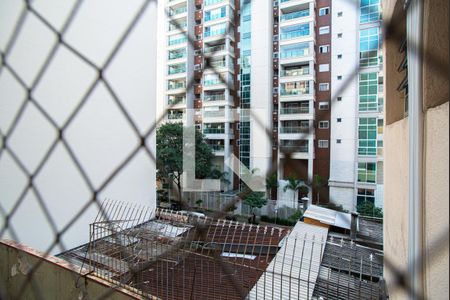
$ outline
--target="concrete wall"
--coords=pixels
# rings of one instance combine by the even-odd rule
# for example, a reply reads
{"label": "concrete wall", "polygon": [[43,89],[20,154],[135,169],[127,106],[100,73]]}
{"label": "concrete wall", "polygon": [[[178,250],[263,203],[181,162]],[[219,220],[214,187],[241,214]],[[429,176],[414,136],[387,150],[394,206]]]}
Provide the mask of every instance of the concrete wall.
{"label": "concrete wall", "polygon": [[[383,222],[385,259],[392,263],[395,267],[401,270],[406,270],[407,262],[408,228],[408,118],[386,126],[384,138],[385,142],[385,183],[384,190],[385,194],[384,199],[384,224]],[[406,296],[400,289],[394,289],[395,285],[391,270],[385,266],[384,273],[388,286],[388,289],[391,299],[400,299]]]}
{"label": "concrete wall", "polygon": [[425,115],[425,142],[426,144],[424,173],[425,171],[424,228],[424,243],[425,259],[424,263],[425,269],[425,288],[426,294],[429,299],[443,299],[449,296],[449,250],[448,246],[449,214],[449,102],[428,110]]}
{"label": "concrete wall", "polygon": [[[56,231],[61,231],[92,199],[93,191],[103,186],[113,172],[141,142],[133,128],[116,103],[113,96],[102,82],[94,86],[85,103],[62,133],[71,149],[71,154],[61,142],[51,148],[59,133],[39,109],[29,102],[20,116],[20,107],[26,98],[26,91],[14,78],[10,71],[2,68],[0,79],[0,146],[4,143],[4,136],[8,135],[7,151],[0,150],[0,205],[3,212],[8,215],[14,209],[8,230],[0,233],[0,238],[13,238],[41,250],[47,250],[54,240]],[[156,36],[156,2],[151,2],[103,74],[141,135],[145,133],[155,122]],[[142,8],[139,2],[130,3],[105,1],[83,2],[63,39],[99,67],[103,65],[136,14]],[[60,44],[53,58],[32,93],[34,99],[53,121],[57,127],[61,128],[96,80],[98,75],[96,70]],[[32,14],[28,13],[17,40],[5,60],[24,79],[27,86],[31,86],[56,40],[56,36]],[[155,207],[155,164],[144,151],[140,151],[97,195],[97,199],[109,198],[140,203]],[[95,205],[90,205],[62,236],[62,240],[67,248],[87,242],[89,238],[89,223],[93,221],[98,210]],[[1,1],[0,6],[0,49],[3,53],[24,3],[12,1]],[[35,2],[32,6],[59,30],[72,8],[69,2],[51,5],[45,2]],[[34,191],[28,189],[27,174],[33,174]],[[152,136],[145,141],[150,149],[155,149],[155,138]],[[80,172],[71,155],[73,154],[85,173]],[[17,127],[13,127],[13,120],[19,113],[20,117]],[[50,251],[54,253],[64,250],[56,246]],[[46,212],[52,217],[55,229],[47,218]],[[4,225],[4,216],[0,213],[0,224]],[[39,164],[47,159],[41,169]]]}
{"label": "concrete wall", "polygon": [[[95,299],[107,293],[112,293],[106,298],[116,300],[137,299],[141,299],[142,297],[130,291],[119,288],[112,290],[111,284],[101,279],[91,275],[86,275],[86,269],[81,272],[82,277],[80,277],[80,270],[64,261],[54,257],[45,257],[40,253],[34,250],[9,241],[0,241],[0,255],[1,259],[0,270],[0,299],[18,299],[19,295],[24,299],[78,299],[82,300],[87,299]],[[29,283],[25,288],[24,284],[30,271],[39,261],[40,264],[33,276],[33,287]]]}
{"label": "concrete wall", "polygon": [[[449,291],[449,251],[448,247],[449,211],[449,118],[448,12],[449,3],[445,0],[425,0],[423,18],[423,89],[422,94],[424,119],[423,156],[423,196],[422,200],[423,218],[423,231],[422,244],[424,273],[422,280],[424,288],[423,293],[426,299],[447,299]],[[384,69],[386,73],[385,82],[386,115],[385,146],[385,171],[384,248],[385,258],[400,270],[407,271],[408,236],[408,118],[404,118],[404,98],[395,90],[405,74],[397,71],[402,55],[398,50],[401,38],[406,31],[405,24],[405,14],[403,10],[403,1],[383,1],[384,20],[396,20],[396,28],[388,35],[384,45]],[[401,289],[397,288],[387,264],[385,261],[385,275],[391,299],[406,299],[408,295]],[[421,274],[407,274],[417,276]]]}

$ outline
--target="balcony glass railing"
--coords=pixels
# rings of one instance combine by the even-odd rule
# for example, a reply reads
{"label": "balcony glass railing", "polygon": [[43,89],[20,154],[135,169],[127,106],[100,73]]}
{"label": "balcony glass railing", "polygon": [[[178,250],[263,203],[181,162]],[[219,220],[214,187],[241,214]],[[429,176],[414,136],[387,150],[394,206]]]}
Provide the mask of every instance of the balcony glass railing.
{"label": "balcony glass railing", "polygon": [[281,108],[280,110],[280,114],[308,114],[309,112],[309,107],[292,107],[290,108]]}
{"label": "balcony glass railing", "polygon": [[281,21],[286,21],[298,18],[305,17],[310,15],[309,13],[309,9],[305,9],[305,10],[298,11],[290,13],[285,14],[281,16]]}
{"label": "balcony glass railing", "polygon": [[225,117],[225,111],[223,110],[220,110],[216,111],[205,111],[203,115],[205,118],[220,117]]}
{"label": "balcony glass railing", "polygon": [[214,152],[223,152],[224,150],[224,145],[210,145],[212,144],[208,145],[211,147],[213,153]]}
{"label": "balcony glass railing", "polygon": [[181,82],[177,83],[173,83],[168,85],[168,89],[171,90],[177,89],[184,88],[186,87],[186,83],[184,82]]}
{"label": "balcony glass railing", "polygon": [[301,57],[309,55],[309,49],[307,48],[303,48],[305,49],[299,49],[283,51],[280,55],[281,59],[286,59],[298,57]]}
{"label": "balcony glass railing", "polygon": [[170,97],[168,100],[168,104],[171,105],[183,104],[186,103],[186,98],[176,98],[170,99]]}
{"label": "balcony glass railing", "polygon": [[184,23],[174,24],[169,24],[169,31],[181,29],[183,29],[183,30],[187,28],[187,24],[185,21]]}
{"label": "balcony glass railing", "polygon": [[205,14],[205,18],[204,21],[206,22],[222,18],[225,18],[226,16],[226,11],[224,12],[222,12],[214,14]]}
{"label": "balcony glass railing", "polygon": [[217,68],[226,67],[226,62],[224,61],[210,61],[210,64],[209,64],[211,68]]}
{"label": "balcony glass railing", "polygon": [[308,146],[304,146],[288,145],[280,145],[280,149],[283,151],[288,152],[293,152],[308,153]]}
{"label": "balcony glass railing", "polygon": [[225,95],[223,94],[216,94],[212,95],[205,95],[204,97],[204,101],[224,101],[225,99]]}
{"label": "balcony glass railing", "polygon": [[215,36],[219,35],[223,35],[227,32],[226,28],[222,28],[220,29],[205,31],[204,36],[207,37]]}
{"label": "balcony glass railing", "polygon": [[204,83],[205,86],[209,86],[221,84],[225,84],[224,83],[220,78],[216,79],[213,79],[205,80]]}
{"label": "balcony glass railing", "polygon": [[280,127],[280,133],[290,134],[307,133],[308,133],[309,129],[308,127]]}
{"label": "balcony glass railing", "polygon": [[184,114],[180,113],[181,114],[168,114],[168,119],[173,120],[179,120],[183,119]]}
{"label": "balcony glass railing", "polygon": [[224,51],[225,49],[225,45],[223,44],[221,45],[213,46],[209,47],[205,47],[204,52],[205,53],[211,53],[215,52]]}
{"label": "balcony glass railing", "polygon": [[186,72],[186,67],[181,67],[179,68],[171,68],[168,70],[168,74],[171,75],[175,74],[184,73]]}
{"label": "balcony glass railing", "polygon": [[206,134],[223,134],[225,133],[225,129],[223,128],[204,128],[203,133]]}
{"label": "balcony glass railing", "polygon": [[280,35],[281,40],[285,40],[290,39],[307,36],[311,33],[310,32],[309,28],[306,29],[293,31],[282,33]]}
{"label": "balcony glass railing", "polygon": [[181,52],[169,52],[169,60],[172,60],[186,57],[187,55],[185,51]]}
{"label": "balcony glass railing", "polygon": [[298,76],[304,75],[308,75],[310,74],[309,69],[309,67],[304,68],[294,69],[284,70],[281,72],[281,76],[283,77]]}
{"label": "balcony glass railing", "polygon": [[170,38],[168,42],[169,46],[170,46],[183,43],[187,42],[187,37],[185,36],[182,37],[171,39]]}
{"label": "balcony glass railing", "polygon": [[169,12],[169,16],[174,16],[182,13],[187,12],[187,7],[185,6],[183,7],[182,7],[175,9],[171,9]]}
{"label": "balcony glass railing", "polygon": [[205,0],[204,3],[205,6],[207,6],[222,2],[225,0]]}
{"label": "balcony glass railing", "polygon": [[287,90],[285,89],[281,89],[280,95],[282,96],[299,95],[309,94],[309,88],[300,88],[296,89],[291,89]]}

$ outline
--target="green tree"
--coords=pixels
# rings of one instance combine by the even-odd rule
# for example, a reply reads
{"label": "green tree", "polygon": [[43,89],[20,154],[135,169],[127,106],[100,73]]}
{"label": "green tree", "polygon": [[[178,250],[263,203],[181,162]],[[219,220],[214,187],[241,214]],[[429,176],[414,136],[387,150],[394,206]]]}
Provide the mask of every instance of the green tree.
{"label": "green tree", "polygon": [[265,197],[265,193],[263,192],[250,192],[244,199],[244,203],[249,206],[250,206],[252,212],[253,218],[253,223],[256,223],[256,219],[255,208],[262,208],[267,203],[267,199]]}
{"label": "green tree", "polygon": [[316,174],[315,176],[314,174],[312,185],[313,189],[317,192],[317,203],[320,203],[320,190],[324,187],[326,186],[326,181],[320,175]]}
{"label": "green tree", "polygon": [[284,186],[283,190],[285,193],[288,189],[293,191],[293,203],[295,206],[295,199],[298,192],[303,185],[301,181],[297,179],[294,175],[289,175],[286,179],[288,182],[286,186]]}
{"label": "green tree", "polygon": [[[179,196],[181,197],[181,178],[183,171],[183,123],[168,123],[162,125],[157,129],[156,140],[156,152],[158,175],[168,180],[173,180],[178,189]],[[214,156],[212,150],[204,140],[202,133],[196,129],[195,134],[195,172],[196,178],[202,179],[207,177],[211,171],[211,162]]]}
{"label": "green tree", "polygon": [[279,184],[278,183],[277,175],[278,174],[274,173],[272,174],[266,178],[266,184],[267,196],[271,198],[273,197],[271,197],[274,192],[278,188]]}
{"label": "green tree", "polygon": [[370,201],[363,201],[363,202],[357,205],[357,212],[361,214],[361,215],[374,217],[379,218],[383,218],[383,212],[381,208],[377,207]]}

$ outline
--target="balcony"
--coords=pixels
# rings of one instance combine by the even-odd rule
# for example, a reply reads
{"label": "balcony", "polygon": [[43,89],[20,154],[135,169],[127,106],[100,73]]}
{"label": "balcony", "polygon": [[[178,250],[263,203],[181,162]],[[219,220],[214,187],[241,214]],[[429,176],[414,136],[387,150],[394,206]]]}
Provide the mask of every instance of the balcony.
{"label": "balcony", "polygon": [[223,94],[212,94],[208,95],[204,95],[204,101],[206,102],[221,101],[225,101],[225,95]]}
{"label": "balcony", "polygon": [[280,127],[279,129],[281,134],[296,134],[309,133],[309,128],[307,127]]}
{"label": "balcony", "polygon": [[287,90],[285,89],[281,89],[280,95],[283,96],[287,96],[304,95],[308,95],[310,94],[309,87],[304,87],[306,88],[289,89]]}
{"label": "balcony", "polygon": [[204,118],[224,118],[225,116],[225,110],[223,109],[219,109],[221,110],[205,111],[204,110],[203,117]]}
{"label": "balcony", "polygon": [[309,49],[310,48],[305,48],[301,49],[298,49],[283,51],[280,53],[280,58],[283,59],[288,59],[302,57],[308,56],[310,52]]}
{"label": "balcony", "polygon": [[177,82],[175,83],[169,83],[168,86],[168,90],[173,90],[186,88],[186,82]]}
{"label": "balcony", "polygon": [[285,32],[280,34],[280,40],[287,40],[296,38],[305,37],[310,35],[310,29],[308,28],[306,29],[297,30],[293,31]]}
{"label": "balcony", "polygon": [[186,72],[186,68],[185,66],[183,67],[169,67],[168,74],[169,75],[181,74]]}
{"label": "balcony", "polygon": [[182,97],[178,97],[174,98],[169,98],[168,100],[168,104],[171,105],[178,105],[185,104],[186,102],[186,98]]}
{"label": "balcony", "polygon": [[186,12],[187,12],[187,8],[186,6],[182,6],[184,7],[180,7],[175,9],[169,9],[169,16],[173,17],[176,16],[177,16]]}
{"label": "balcony", "polygon": [[227,31],[226,27],[221,29],[206,31],[205,31],[204,35],[205,39],[207,37],[220,36],[224,35]]}
{"label": "balcony", "polygon": [[169,120],[178,120],[182,121],[184,117],[184,114],[182,113],[170,113],[167,115]]}
{"label": "balcony", "polygon": [[310,16],[309,9],[305,9],[305,10],[298,11],[290,13],[284,14],[283,14],[280,19],[283,23],[283,21],[287,21],[300,18]]}
{"label": "balcony", "polygon": [[171,46],[180,44],[185,43],[187,42],[187,38],[184,34],[182,37],[173,38],[169,38],[168,45]]}
{"label": "balcony", "polygon": [[210,147],[213,153],[217,153],[224,152],[225,148],[224,145],[217,144],[213,145],[214,144],[209,144]]}
{"label": "balcony", "polygon": [[297,76],[308,75],[310,74],[310,70],[309,67],[301,67],[303,68],[293,69],[286,69],[281,71],[281,77],[292,77]]}
{"label": "balcony", "polygon": [[225,43],[220,45],[213,46],[207,47],[205,47],[204,52],[206,54],[212,53],[213,54],[217,52],[225,51],[226,49]]}
{"label": "balcony", "polygon": [[184,58],[188,55],[187,54],[184,48],[183,51],[173,51],[169,52],[168,59],[170,60],[174,60]]}
{"label": "balcony", "polygon": [[309,114],[309,107],[291,107],[287,108],[281,108],[280,110],[280,114],[284,115],[299,114]]}
{"label": "balcony", "polygon": [[181,30],[185,30],[187,27],[187,22],[184,22],[180,23],[175,23],[177,24],[171,23],[169,25],[169,31]]}
{"label": "balcony", "polygon": [[225,134],[225,128],[204,128],[203,131],[204,134]]}
{"label": "balcony", "polygon": [[204,0],[204,6],[208,6],[223,2],[225,1],[223,0]]}

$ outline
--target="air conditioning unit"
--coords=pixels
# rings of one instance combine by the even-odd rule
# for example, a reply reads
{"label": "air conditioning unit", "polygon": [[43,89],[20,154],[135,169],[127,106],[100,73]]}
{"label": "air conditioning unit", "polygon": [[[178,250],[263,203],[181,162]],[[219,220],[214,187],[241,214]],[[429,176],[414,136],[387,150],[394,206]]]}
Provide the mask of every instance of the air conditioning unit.
{"label": "air conditioning unit", "polygon": [[202,64],[196,64],[198,65],[194,65],[194,70],[201,70],[202,68]]}
{"label": "air conditioning unit", "polygon": [[201,55],[202,54],[202,50],[195,50],[194,54],[195,52],[195,55]]}

